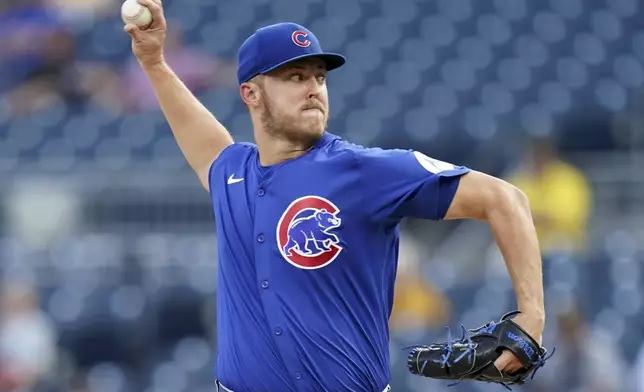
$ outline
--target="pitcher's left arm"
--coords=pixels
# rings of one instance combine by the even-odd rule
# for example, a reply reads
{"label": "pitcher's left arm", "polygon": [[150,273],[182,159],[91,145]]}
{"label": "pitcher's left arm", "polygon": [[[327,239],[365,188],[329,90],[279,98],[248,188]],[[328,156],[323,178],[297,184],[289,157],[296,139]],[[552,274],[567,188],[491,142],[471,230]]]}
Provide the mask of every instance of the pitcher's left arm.
{"label": "pitcher's left arm", "polygon": [[[537,235],[533,222],[528,199],[520,189],[501,179],[473,170],[460,177],[458,187],[445,216],[445,220],[470,219],[486,222],[490,227],[495,240],[503,256],[509,273],[512,278],[518,306],[521,313],[515,320],[520,325],[536,340],[541,343],[541,337],[545,322],[545,314],[541,255]],[[507,353],[497,361],[497,366],[508,371],[515,370],[512,356]]]}

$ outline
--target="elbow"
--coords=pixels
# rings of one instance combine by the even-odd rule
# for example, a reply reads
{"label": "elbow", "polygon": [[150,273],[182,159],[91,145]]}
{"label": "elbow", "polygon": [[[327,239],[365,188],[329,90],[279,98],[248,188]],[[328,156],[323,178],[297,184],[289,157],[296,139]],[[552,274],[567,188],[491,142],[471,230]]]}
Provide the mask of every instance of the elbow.
{"label": "elbow", "polygon": [[505,181],[499,181],[497,188],[493,193],[493,197],[489,204],[488,213],[486,215],[489,220],[496,216],[501,216],[505,218],[528,215],[531,220],[530,203],[528,197],[521,189]]}
{"label": "elbow", "polygon": [[514,185],[508,184],[511,189],[510,190],[512,203],[518,208],[519,208],[523,211],[530,212],[530,203],[526,193]]}

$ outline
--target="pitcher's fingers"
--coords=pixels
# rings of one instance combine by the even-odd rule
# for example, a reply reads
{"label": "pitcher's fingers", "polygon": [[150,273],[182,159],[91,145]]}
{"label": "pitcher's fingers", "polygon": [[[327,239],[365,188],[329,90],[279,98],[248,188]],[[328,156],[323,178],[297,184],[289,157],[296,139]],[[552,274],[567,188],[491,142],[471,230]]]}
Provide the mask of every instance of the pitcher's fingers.
{"label": "pitcher's fingers", "polygon": [[135,41],[140,41],[142,37],[141,36],[142,33],[140,29],[136,25],[132,24],[126,24],[124,27],[124,31],[128,33]]}
{"label": "pitcher's fingers", "polygon": [[512,360],[513,354],[509,351],[504,351],[497,359],[494,364],[501,373]]}
{"label": "pitcher's fingers", "polygon": [[163,11],[161,5],[157,3],[152,0],[138,0],[139,4],[147,7],[150,11],[152,15],[152,24],[162,24],[164,20]]}

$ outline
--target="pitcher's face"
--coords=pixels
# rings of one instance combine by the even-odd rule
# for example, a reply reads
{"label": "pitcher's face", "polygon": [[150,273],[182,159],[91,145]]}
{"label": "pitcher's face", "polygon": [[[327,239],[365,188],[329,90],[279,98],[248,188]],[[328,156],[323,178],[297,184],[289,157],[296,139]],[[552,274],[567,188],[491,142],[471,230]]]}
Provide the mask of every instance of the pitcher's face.
{"label": "pitcher's face", "polygon": [[322,136],[327,126],[329,115],[329,106],[326,79],[327,72],[324,61],[314,58],[309,58],[287,64],[265,75],[259,85],[260,93],[260,103],[259,107],[264,128],[270,133],[280,136],[289,140],[316,140]]}

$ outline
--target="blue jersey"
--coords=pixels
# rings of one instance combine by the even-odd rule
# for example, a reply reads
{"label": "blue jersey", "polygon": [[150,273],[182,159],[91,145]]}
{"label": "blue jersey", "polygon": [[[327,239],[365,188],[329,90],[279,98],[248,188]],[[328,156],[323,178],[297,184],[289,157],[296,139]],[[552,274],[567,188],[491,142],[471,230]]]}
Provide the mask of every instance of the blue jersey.
{"label": "blue jersey", "polygon": [[414,151],[366,148],[349,143],[327,132],[318,143],[303,156],[268,167],[261,167],[256,145],[238,142],[225,148],[210,169],[209,180],[217,230],[219,256],[217,314],[218,348],[216,375],[223,385],[236,392],[382,391],[388,385],[390,374],[388,320],[392,309],[398,247],[398,224],[403,217],[411,217],[437,220],[443,218],[456,191],[460,176],[470,169],[435,160]]}

